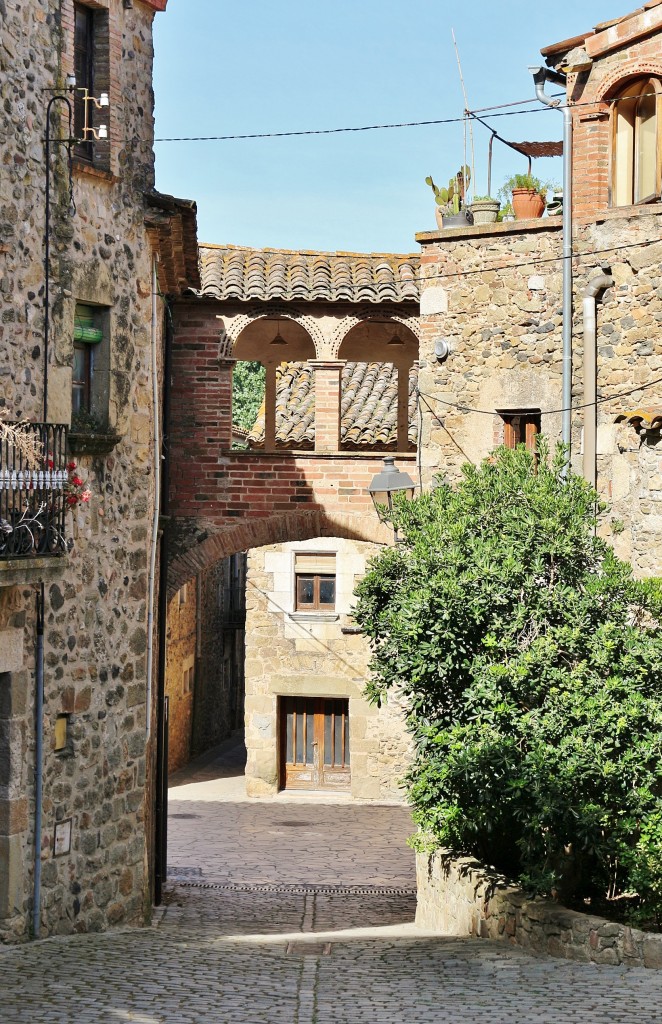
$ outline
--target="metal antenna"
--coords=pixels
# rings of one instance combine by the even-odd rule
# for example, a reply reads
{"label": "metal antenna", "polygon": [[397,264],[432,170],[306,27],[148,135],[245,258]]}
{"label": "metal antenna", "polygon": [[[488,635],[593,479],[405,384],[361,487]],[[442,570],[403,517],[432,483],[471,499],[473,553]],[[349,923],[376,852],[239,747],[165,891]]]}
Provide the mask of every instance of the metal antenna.
{"label": "metal antenna", "polygon": [[464,164],[466,167],[467,161],[467,121],[469,121],[469,131],[471,151],[471,181],[475,183],[475,159],[474,142],[473,125],[469,116],[469,107],[467,95],[455,33],[453,27],[451,30],[456,57],[461,85],[464,99],[464,112],[465,116],[464,125]]}

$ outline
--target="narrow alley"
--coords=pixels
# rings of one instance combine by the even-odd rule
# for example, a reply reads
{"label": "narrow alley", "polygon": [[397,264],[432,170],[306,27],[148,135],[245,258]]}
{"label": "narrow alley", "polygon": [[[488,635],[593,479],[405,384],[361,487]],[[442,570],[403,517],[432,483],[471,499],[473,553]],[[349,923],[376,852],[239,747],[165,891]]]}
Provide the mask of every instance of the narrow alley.
{"label": "narrow alley", "polygon": [[652,1024],[662,1020],[662,978],[658,972],[575,964],[534,956],[498,943],[427,935],[415,927],[414,857],[405,842],[412,823],[404,807],[352,803],[346,798],[290,797],[261,802],[243,797],[242,747],[235,739],[193,763],[171,779],[169,871],[166,900],[149,929],[53,938],[0,951],[3,1024],[113,1024],[130,1021],[145,1024],[407,1024],[424,1020],[441,1024],[473,1024],[479,1018],[495,1024],[614,1024]]}

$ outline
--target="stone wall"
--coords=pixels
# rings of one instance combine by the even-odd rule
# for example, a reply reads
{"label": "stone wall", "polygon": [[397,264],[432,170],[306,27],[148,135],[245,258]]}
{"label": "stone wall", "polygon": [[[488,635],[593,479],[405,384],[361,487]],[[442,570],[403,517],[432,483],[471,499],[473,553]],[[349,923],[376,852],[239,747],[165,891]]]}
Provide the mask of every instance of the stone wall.
{"label": "stone wall", "polygon": [[[244,682],[245,554],[241,553],[220,561],[188,582],[168,604],[166,692],[169,697],[169,770],[174,771],[187,763],[190,758],[209,750],[244,725]],[[192,667],[193,683],[186,675]]]}
{"label": "stone wall", "polygon": [[185,584],[168,604],[167,623],[166,690],[169,702],[168,727],[168,771],[174,771],[188,762],[191,752],[191,738],[197,664],[197,614],[198,604],[197,579]]}
{"label": "stone wall", "polygon": [[[358,798],[385,801],[404,800],[399,783],[409,763],[410,747],[400,707],[392,698],[380,709],[368,703],[362,693],[368,678],[369,648],[363,636],[341,631],[353,627],[351,612],[353,589],[365,570],[366,560],[378,550],[374,544],[333,538],[318,538],[289,545],[275,545],[248,552],[246,646],[246,698],[247,792],[252,796],[274,795],[279,789],[277,716],[279,696],[341,697],[349,699],[351,774],[351,795]],[[294,551],[334,552],[336,556],[336,614],[304,615],[294,613]]]}
{"label": "stone wall", "polygon": [[444,935],[469,936],[507,942],[533,951],[580,962],[662,969],[662,935],[645,932],[590,915],[568,910],[551,901],[540,899],[528,899],[520,889],[471,858],[454,859],[441,853],[417,855],[417,901],[416,924],[427,931],[432,930]]}
{"label": "stone wall", "polygon": [[[125,7],[120,0],[103,0],[93,6],[108,17],[110,132],[107,167],[75,164],[72,190],[77,212],[71,211],[64,147],[54,143],[51,167],[51,341],[49,367],[49,420],[70,424],[74,311],[77,300],[106,308],[104,428],[116,433],[119,441],[110,455],[77,455],[79,472],[92,493],[90,502],[68,512],[67,531],[74,548],[62,558],[19,564],[0,561],[0,630],[21,632],[21,666],[0,667],[0,729],[3,749],[0,772],[0,940],[23,940],[30,934],[34,851],[35,584],[45,580],[44,828],[38,840],[42,863],[41,934],[106,929],[110,924],[142,922],[150,910],[145,790],[147,777],[146,700],[148,558],[154,504],[153,423],[150,334],[152,253],[144,224],[143,190],[153,186],[152,3]],[[0,29],[0,133],[4,166],[0,178],[0,411],[10,419],[43,420],[44,318],[43,252],[45,187],[44,138],[46,102],[73,64],[72,0],[4,4]],[[71,851],[55,857],[54,825],[71,818]],[[68,744],[60,754],[52,749],[57,716],[68,715]],[[55,135],[67,125],[55,117],[50,130]]]}
{"label": "stone wall", "polygon": [[[454,479],[465,461],[479,462],[504,437],[500,411],[529,409],[542,411],[542,431],[554,442],[560,439],[562,328],[560,224],[552,218],[468,229],[430,232],[417,236],[423,245],[421,317],[422,466],[425,487],[440,473]],[[582,472],[583,384],[582,295],[601,262],[610,260],[615,283],[597,307],[598,491],[611,508],[600,528],[622,556],[630,558],[641,575],[659,574],[662,563],[662,484],[658,451],[660,434],[638,435],[632,425],[616,420],[639,406],[661,406],[662,386],[644,387],[662,375],[662,318],[660,206],[606,212],[598,221],[576,223],[574,274],[572,467]],[[441,364],[434,357],[434,341],[441,337],[450,341],[451,353]]]}

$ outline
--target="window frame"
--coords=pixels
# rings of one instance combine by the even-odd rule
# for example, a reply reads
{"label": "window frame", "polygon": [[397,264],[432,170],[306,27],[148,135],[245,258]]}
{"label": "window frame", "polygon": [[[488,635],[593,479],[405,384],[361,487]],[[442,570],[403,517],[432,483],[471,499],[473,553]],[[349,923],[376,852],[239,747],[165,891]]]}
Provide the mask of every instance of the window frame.
{"label": "window frame", "polygon": [[[617,91],[614,97],[611,130],[611,186],[610,207],[615,208],[644,205],[660,201],[662,194],[662,80],[653,75],[649,75],[631,79]],[[638,109],[645,96],[655,95],[655,182],[654,191],[640,196],[638,188],[638,176],[640,169],[641,124]],[[629,137],[619,138],[620,125],[629,126]],[[632,114],[628,121],[626,109],[619,104],[627,102]],[[622,170],[623,160],[627,160],[626,170]]]}
{"label": "window frame", "polygon": [[499,415],[503,425],[503,445],[510,450],[514,450],[518,444],[524,444],[529,452],[535,456],[537,452],[536,445],[536,438],[541,432],[541,413],[539,409],[500,410]]}
{"label": "window frame", "polygon": [[[74,148],[75,156],[86,163],[94,164],[94,141],[92,137],[83,140],[83,130],[85,123],[85,102],[81,89],[87,89],[90,96],[94,95],[95,82],[96,30],[94,9],[84,4],[75,2],[74,7],[74,72],[76,76],[76,86],[74,96],[74,135],[77,141]],[[88,128],[94,126],[94,104],[88,102],[87,107]],[[79,36],[79,20],[86,23],[80,25],[81,30]],[[84,36],[84,45],[81,45],[81,36]]]}
{"label": "window frame", "polygon": [[[295,612],[334,612],[336,607],[336,596],[337,582],[335,574],[327,573],[311,573],[302,572],[300,573],[295,573]],[[322,602],[320,599],[321,581],[333,580],[334,592],[334,598],[333,602]],[[300,601],[299,587],[304,580],[312,580],[313,584],[313,603]]]}
{"label": "window frame", "polygon": [[[74,357],[72,369],[72,415],[79,413],[92,414],[92,385],[94,369],[94,355],[90,345],[84,342],[74,340],[73,344],[74,352]],[[76,352],[83,352],[84,370],[82,378],[77,379],[75,375]],[[78,404],[73,397],[77,395],[81,396]]]}

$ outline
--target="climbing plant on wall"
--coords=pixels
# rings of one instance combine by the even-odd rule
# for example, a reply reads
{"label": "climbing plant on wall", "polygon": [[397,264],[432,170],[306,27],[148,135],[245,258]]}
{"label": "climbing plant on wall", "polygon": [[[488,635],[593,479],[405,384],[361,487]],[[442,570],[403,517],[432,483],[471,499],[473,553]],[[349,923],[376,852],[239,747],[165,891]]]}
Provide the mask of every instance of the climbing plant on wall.
{"label": "climbing plant on wall", "polygon": [[582,478],[562,471],[566,459],[561,448],[551,458],[542,439],[538,458],[521,447],[514,451],[500,449],[478,467],[467,465],[456,487],[444,481],[412,502],[398,501],[391,517],[402,542],[378,554],[357,590],[356,618],[372,646],[370,699],[381,702],[395,689],[403,696],[417,750],[407,783],[419,829],[418,846],[475,855],[521,881],[536,893],[552,893],[567,902],[606,899],[637,891],[632,903],[644,918],[662,914],[662,873],[659,854],[662,830],[662,594],[658,580],[636,581],[631,569],[595,531],[598,496]]}

